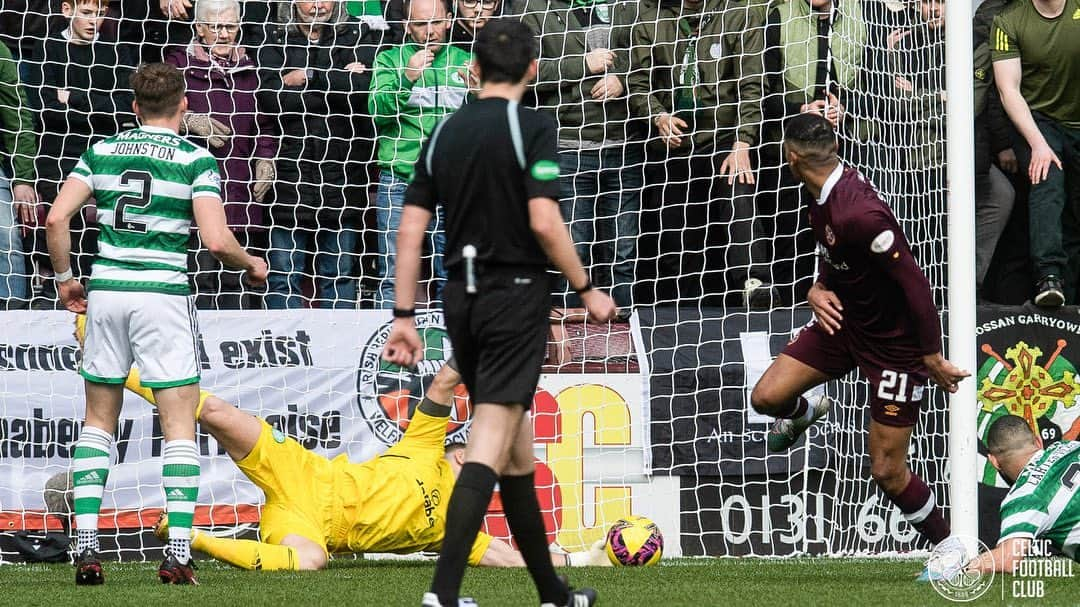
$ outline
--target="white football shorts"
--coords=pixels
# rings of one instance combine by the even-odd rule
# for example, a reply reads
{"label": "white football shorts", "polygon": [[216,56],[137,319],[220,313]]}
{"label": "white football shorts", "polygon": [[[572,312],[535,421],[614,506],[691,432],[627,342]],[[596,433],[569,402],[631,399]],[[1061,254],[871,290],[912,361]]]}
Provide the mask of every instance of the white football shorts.
{"label": "white football shorts", "polygon": [[80,374],[90,382],[123,385],[134,362],[139,370],[142,385],[151,388],[166,388],[196,383],[200,380],[196,338],[199,330],[193,297],[147,292],[93,290],[88,295],[87,324]]}

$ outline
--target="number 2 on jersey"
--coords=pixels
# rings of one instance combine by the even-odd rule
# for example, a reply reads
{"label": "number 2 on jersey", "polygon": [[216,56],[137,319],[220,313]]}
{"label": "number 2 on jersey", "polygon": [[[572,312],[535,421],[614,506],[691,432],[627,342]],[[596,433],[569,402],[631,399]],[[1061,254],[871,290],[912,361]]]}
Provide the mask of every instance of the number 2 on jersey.
{"label": "number 2 on jersey", "polygon": [[908,373],[899,373],[889,370],[883,370],[881,379],[878,390],[878,397],[884,400],[896,402],[907,402]]}
{"label": "number 2 on jersey", "polygon": [[1063,474],[1062,477],[1061,484],[1069,490],[1074,490],[1080,480],[1080,462],[1073,462]]}
{"label": "number 2 on jersey", "polygon": [[127,219],[126,214],[128,207],[143,209],[150,204],[152,177],[147,171],[127,170],[120,175],[120,186],[127,186],[133,183],[139,183],[139,189],[138,193],[123,196],[118,199],[114,213],[113,228],[118,231],[144,233],[148,230],[146,223]]}

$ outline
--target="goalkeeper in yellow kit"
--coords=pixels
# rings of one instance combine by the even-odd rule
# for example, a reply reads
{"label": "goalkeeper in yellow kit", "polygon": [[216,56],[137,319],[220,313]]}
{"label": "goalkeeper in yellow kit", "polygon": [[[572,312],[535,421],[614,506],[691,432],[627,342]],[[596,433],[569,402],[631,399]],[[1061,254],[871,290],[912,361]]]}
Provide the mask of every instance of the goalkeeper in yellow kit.
{"label": "goalkeeper in yellow kit", "polygon": [[[203,390],[195,416],[202,428],[215,438],[245,475],[267,495],[260,521],[261,541],[220,538],[192,529],[192,548],[240,568],[252,570],[312,570],[325,568],[331,553],[409,553],[439,550],[444,536],[446,508],[465,452],[458,446],[446,451],[444,444],[451,407],[447,405],[460,378],[450,363],[441,368],[413,415],[403,438],[381,455],[357,465],[341,455],[332,460],[308,450],[262,420]],[[525,566],[521,555],[507,543],[480,532],[467,558],[470,565],[495,566]],[[555,565],[609,565],[601,540],[587,552],[551,554]],[[125,386],[154,405],[152,392],[140,384],[138,370],[132,369]],[[84,316],[77,317],[76,338],[81,342]],[[160,537],[167,533],[166,521],[162,520],[154,531]]]}

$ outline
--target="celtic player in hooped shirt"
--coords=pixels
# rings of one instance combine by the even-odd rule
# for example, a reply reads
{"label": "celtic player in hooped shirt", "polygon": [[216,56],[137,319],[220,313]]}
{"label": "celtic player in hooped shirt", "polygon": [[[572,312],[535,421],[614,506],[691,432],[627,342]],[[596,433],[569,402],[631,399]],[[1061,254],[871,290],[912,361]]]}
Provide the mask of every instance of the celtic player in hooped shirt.
{"label": "celtic player in hooped shirt", "polygon": [[988,431],[986,442],[991,462],[1013,486],[1000,505],[1001,525],[998,546],[980,555],[967,566],[969,570],[1014,572],[1021,560],[1030,554],[1046,556],[1045,549],[1033,545],[1041,539],[1066,555],[1080,563],[1080,442],[1061,442],[1042,448],[1041,440],[1022,417],[1007,415],[996,420]]}
{"label": "celtic player in hooped shirt", "polygon": [[[152,390],[159,406],[163,434],[162,473],[166,504],[174,522],[167,557],[157,572],[163,584],[197,584],[190,562],[190,527],[198,493],[200,467],[193,415],[199,398],[199,370],[196,343],[197,323],[187,279],[187,245],[193,221],[197,223],[203,244],[227,266],[246,270],[251,284],[265,282],[267,269],[264,261],[246,253],[226,226],[217,163],[209,152],[176,134],[186,105],[184,76],[174,67],[159,63],[142,65],[130,79],[135,98],[133,107],[141,126],[95,144],[81,157],[54,202],[47,219],[48,244],[61,300],[69,311],[87,314],[87,333],[80,373],[85,378],[86,420],[74,450],[72,466],[77,537],[76,584],[93,585],[104,583],[97,534],[98,515],[109,470],[110,451],[123,399],[123,385],[134,362],[142,372],[141,385]],[[88,286],[89,296],[70,270],[70,220],[92,196],[96,201],[100,231],[97,254]]]}

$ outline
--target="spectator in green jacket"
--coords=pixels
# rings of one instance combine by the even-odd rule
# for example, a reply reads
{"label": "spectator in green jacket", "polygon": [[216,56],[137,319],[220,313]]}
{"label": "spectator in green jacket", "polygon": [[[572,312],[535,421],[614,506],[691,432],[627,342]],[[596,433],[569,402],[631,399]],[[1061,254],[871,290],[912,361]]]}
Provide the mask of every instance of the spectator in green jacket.
{"label": "spectator in green jacket", "polygon": [[643,233],[658,233],[658,238],[643,239],[641,257],[658,259],[650,270],[656,273],[654,299],[709,305],[736,303],[727,296],[742,294],[742,304],[757,307],[772,304],[773,294],[765,264],[769,262],[760,233],[755,240],[754,176],[749,150],[758,144],[763,88],[764,10],[745,0],[643,0],[639,22],[632,28],[631,69],[628,79],[631,112],[651,123],[650,168],[657,174],[648,182],[662,184],[647,196],[647,207],[659,207],[659,217],[642,214]]}
{"label": "spectator in green jacket", "polygon": [[783,103],[783,115],[773,116],[781,125],[785,118],[803,112],[821,113],[838,128],[845,112],[844,102],[858,87],[867,34],[860,3],[853,0],[789,0],[779,4],[770,11],[766,31],[765,69],[770,76],[770,101]]}
{"label": "spectator in green jacket", "polygon": [[[623,0],[529,0],[521,19],[538,35],[542,46],[535,90],[538,108],[554,113],[559,126],[559,150],[561,181],[561,208],[580,256],[596,284],[609,288],[619,309],[628,313],[632,303],[641,191],[644,178],[644,154],[641,130],[637,121],[631,121],[626,87],[630,64],[630,35],[638,13],[638,2]],[[569,308],[582,305],[575,294],[566,296]]]}
{"label": "spectator in green jacket", "polygon": [[847,115],[847,106],[854,105],[857,113],[864,104],[851,103],[859,90],[866,44],[867,28],[859,0],[787,0],[777,3],[769,12],[765,33],[766,45],[764,61],[768,93],[763,107],[764,119],[758,181],[757,209],[771,229],[773,256],[779,262],[773,265],[774,284],[785,286],[778,288],[784,304],[800,301],[813,282],[815,244],[800,197],[800,190],[785,162],[782,151],[783,127],[787,119],[803,112],[823,114],[841,133],[841,155],[847,163],[852,161],[848,141],[858,136],[858,122]]}
{"label": "spectator in green jacket", "polygon": [[[406,190],[422,145],[443,117],[462,106],[469,92],[471,53],[447,43],[451,17],[444,0],[413,0],[406,5],[406,42],[383,51],[376,56],[369,107],[375,121],[380,172],[376,203],[381,283],[376,303],[378,307],[393,308],[396,241]],[[440,210],[430,228],[432,257],[429,269],[435,286],[433,297],[438,298],[445,275],[443,260],[445,237],[442,224],[445,220]]]}
{"label": "spectator in green jacket", "polygon": [[38,148],[27,98],[19,81],[17,64],[8,48],[0,43],[0,309],[20,308],[25,306],[29,298],[21,239],[16,222],[26,225],[34,222],[35,205],[38,199],[33,183],[35,178],[34,159]]}

